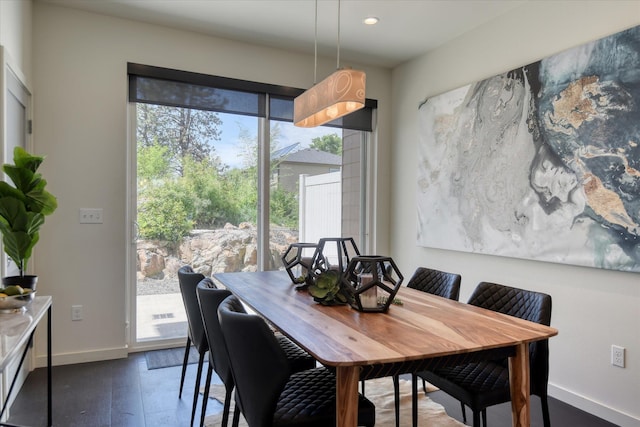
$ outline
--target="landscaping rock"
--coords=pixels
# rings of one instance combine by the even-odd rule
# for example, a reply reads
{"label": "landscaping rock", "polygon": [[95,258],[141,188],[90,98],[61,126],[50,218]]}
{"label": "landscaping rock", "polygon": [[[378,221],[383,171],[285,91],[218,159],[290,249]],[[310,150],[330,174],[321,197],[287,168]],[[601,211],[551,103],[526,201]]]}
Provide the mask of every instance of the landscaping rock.
{"label": "landscaping rock", "polygon": [[[177,270],[184,265],[190,265],[196,271],[206,276],[222,272],[249,271],[257,271],[257,228],[247,221],[236,226],[228,223],[221,229],[209,230],[194,230],[177,245],[173,245],[168,242],[139,240],[137,244],[137,272],[138,282],[166,282],[174,289],[177,282]],[[271,230],[270,238],[269,261],[274,268],[282,267],[281,256],[290,244],[297,241],[298,237],[297,231],[273,226]]]}

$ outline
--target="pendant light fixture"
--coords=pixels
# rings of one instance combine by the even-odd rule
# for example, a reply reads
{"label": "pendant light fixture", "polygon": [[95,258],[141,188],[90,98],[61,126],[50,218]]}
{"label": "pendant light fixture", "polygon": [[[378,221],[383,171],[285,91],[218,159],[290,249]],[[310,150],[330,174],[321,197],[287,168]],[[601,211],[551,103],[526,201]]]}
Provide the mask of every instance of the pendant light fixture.
{"label": "pendant light fixture", "polygon": [[321,82],[316,84],[317,62],[317,29],[318,1],[315,0],[315,36],[314,59],[314,86],[309,89],[294,99],[294,125],[300,127],[316,127],[363,108],[365,103],[366,74],[362,71],[345,68],[340,68],[340,0],[338,0],[338,25],[337,48],[337,70]]}

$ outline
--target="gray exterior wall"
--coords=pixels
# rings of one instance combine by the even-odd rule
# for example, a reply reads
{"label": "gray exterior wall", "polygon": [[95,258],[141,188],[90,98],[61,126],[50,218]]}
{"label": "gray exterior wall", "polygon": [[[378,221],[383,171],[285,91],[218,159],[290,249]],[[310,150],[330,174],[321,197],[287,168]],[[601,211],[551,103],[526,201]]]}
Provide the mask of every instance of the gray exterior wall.
{"label": "gray exterior wall", "polygon": [[345,130],[343,133],[343,155],[342,178],[342,233],[343,237],[353,237],[362,252],[364,248],[364,242],[361,235],[361,226],[360,213],[362,208],[361,203],[361,173],[362,167],[360,159],[362,140],[361,132],[357,131]]}

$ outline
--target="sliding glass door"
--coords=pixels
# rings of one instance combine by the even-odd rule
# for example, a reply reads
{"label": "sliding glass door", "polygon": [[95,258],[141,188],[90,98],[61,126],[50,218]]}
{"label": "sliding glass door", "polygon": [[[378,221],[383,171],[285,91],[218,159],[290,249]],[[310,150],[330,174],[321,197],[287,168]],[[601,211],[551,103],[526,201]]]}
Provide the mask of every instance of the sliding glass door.
{"label": "sliding glass door", "polygon": [[[178,267],[189,265],[206,277],[221,272],[269,270],[282,268],[281,255],[291,242],[317,241],[319,237],[348,235],[363,243],[364,191],[363,157],[369,132],[345,130],[335,127],[297,128],[289,121],[278,118],[267,119],[260,107],[239,112],[232,108],[234,101],[222,102],[214,90],[181,86],[178,97],[183,101],[164,101],[175,87],[136,81],[135,102],[131,102],[131,191],[130,216],[132,224],[130,255],[130,343],[133,348],[163,347],[185,342],[187,324],[177,278]],[[269,103],[269,95],[243,94],[242,109],[253,101]],[[309,209],[307,194],[314,190],[314,201],[322,201],[320,208]],[[191,91],[192,96],[184,96],[184,90]],[[217,102],[216,106],[208,106],[207,102]]]}
{"label": "sliding glass door", "polygon": [[236,244],[253,240],[256,220],[257,181],[256,176],[257,160],[254,154],[256,146],[248,136],[257,134],[258,118],[183,108],[137,103],[136,107],[136,194],[135,213],[137,233],[135,252],[136,272],[135,291],[135,342],[139,344],[184,339],[186,332],[186,319],[176,273],[181,265],[191,265],[195,270],[208,276],[214,271],[238,271],[244,268],[247,246]]}

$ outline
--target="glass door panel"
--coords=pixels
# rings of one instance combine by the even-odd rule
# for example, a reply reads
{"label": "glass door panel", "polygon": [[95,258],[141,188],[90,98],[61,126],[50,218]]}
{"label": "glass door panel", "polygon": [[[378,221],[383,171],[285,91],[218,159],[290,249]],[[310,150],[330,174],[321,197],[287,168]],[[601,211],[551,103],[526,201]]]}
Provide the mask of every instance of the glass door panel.
{"label": "glass door panel", "polygon": [[256,249],[255,241],[257,193],[256,150],[255,136],[258,126],[258,118],[174,107],[136,103],[137,119],[137,179],[136,302],[135,307],[136,343],[140,345],[182,339],[187,335],[186,317],[178,284],[177,271],[182,265],[189,265],[205,276],[218,272],[251,269]]}
{"label": "glass door panel", "polygon": [[271,121],[271,132],[270,233],[271,269],[283,269],[280,257],[291,243],[316,243],[322,237],[353,237],[359,246],[361,242],[362,192],[364,183],[361,165],[364,133],[327,127],[308,128],[296,128],[292,123]]}

